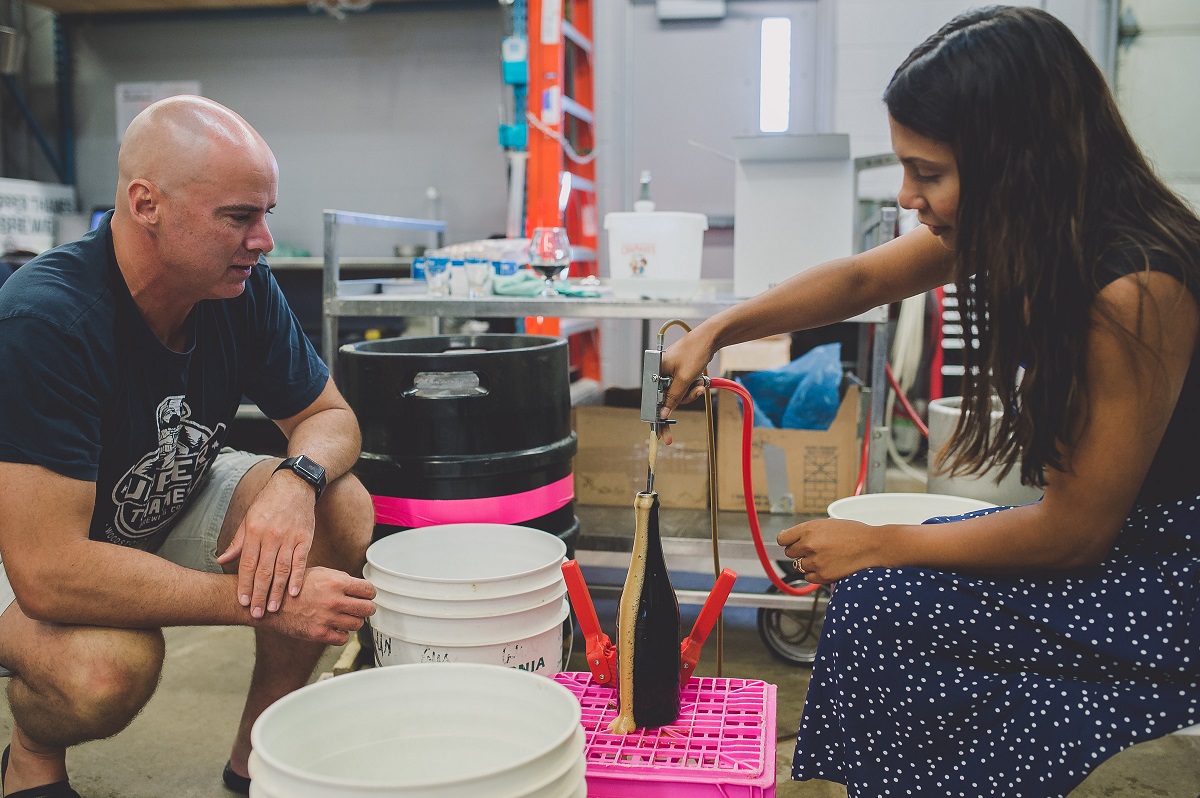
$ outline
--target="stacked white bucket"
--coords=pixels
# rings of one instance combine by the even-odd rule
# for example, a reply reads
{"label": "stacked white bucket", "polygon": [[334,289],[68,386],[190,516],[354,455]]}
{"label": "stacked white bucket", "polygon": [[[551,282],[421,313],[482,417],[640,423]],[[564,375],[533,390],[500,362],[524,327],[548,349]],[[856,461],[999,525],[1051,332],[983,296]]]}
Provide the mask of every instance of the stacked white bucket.
{"label": "stacked white bucket", "polygon": [[465,662],[498,665],[550,676],[561,670],[563,625],[570,612],[561,570],[567,546],[551,533],[519,526],[475,523],[442,525],[413,529],[384,537],[369,547],[364,575],[377,589],[377,612],[371,619],[377,665],[390,665],[435,662]]}
{"label": "stacked white bucket", "polygon": [[567,546],[552,534],[524,527],[492,524],[452,524],[407,530],[381,539],[369,547],[364,576],[375,585],[377,610],[371,621],[377,664],[385,666],[343,675],[307,686],[278,701],[261,715],[252,730],[251,798],[478,798],[586,798],[584,736],[578,699],[550,677],[561,668],[563,624],[570,613],[561,569]]}
{"label": "stacked white bucket", "polygon": [[586,798],[584,736],[579,702],[568,689],[552,680],[493,665],[465,664],[417,664],[364,670],[318,682],[281,699],[262,714],[252,729],[250,798]]}

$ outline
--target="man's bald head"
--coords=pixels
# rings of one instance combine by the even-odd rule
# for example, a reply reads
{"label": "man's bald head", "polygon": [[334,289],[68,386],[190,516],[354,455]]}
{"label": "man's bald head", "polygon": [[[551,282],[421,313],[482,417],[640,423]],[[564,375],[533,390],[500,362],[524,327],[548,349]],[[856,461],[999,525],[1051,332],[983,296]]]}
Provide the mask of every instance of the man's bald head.
{"label": "man's bald head", "polygon": [[213,165],[229,157],[273,158],[264,140],[242,117],[219,103],[197,96],[175,96],[153,103],[136,116],[126,131],[118,156],[119,173],[116,204],[119,210],[131,182],[138,179],[149,181],[165,193],[172,193],[181,187],[213,178]]}

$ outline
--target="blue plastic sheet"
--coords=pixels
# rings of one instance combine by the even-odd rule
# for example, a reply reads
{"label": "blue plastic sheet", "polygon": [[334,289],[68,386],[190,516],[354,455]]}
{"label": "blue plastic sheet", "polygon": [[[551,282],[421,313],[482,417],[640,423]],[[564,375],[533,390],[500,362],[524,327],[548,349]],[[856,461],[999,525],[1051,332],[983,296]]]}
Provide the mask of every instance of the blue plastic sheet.
{"label": "blue plastic sheet", "polygon": [[790,363],[775,370],[758,372],[741,377],[738,381],[747,388],[755,404],[754,426],[759,427],[814,430],[827,430],[836,416],[840,402],[839,389],[843,374],[840,343],[831,343],[816,347]]}

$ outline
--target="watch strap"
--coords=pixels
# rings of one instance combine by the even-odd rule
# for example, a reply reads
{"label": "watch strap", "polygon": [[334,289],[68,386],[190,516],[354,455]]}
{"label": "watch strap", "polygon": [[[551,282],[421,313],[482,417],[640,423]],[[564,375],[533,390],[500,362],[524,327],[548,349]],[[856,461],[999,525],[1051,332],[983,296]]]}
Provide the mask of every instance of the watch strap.
{"label": "watch strap", "polygon": [[319,500],[326,486],[327,482],[324,468],[311,458],[305,455],[297,455],[285,459],[276,467],[275,472],[286,469],[291,471],[313,487],[315,494],[315,499]]}

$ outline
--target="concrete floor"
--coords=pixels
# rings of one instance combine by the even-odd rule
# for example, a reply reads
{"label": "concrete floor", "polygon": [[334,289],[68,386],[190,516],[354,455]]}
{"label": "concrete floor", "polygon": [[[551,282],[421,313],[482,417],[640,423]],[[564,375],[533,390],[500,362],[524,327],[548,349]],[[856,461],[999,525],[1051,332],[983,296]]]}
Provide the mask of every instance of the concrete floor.
{"label": "concrete floor", "polygon": [[[68,762],[74,787],[86,798],[229,798],[220,778],[249,679],[253,646],[252,631],[244,628],[181,628],[167,630],[167,658],[159,691],[141,715],[125,731],[111,739],[87,744],[71,751]],[[727,612],[723,672],[725,676],[760,679],[778,685],[777,798],[829,798],[846,795],[843,787],[824,782],[797,783],[788,780],[792,743],[810,671],[780,662],[766,649],[756,633],[754,608],[741,608]],[[1200,737],[1173,736],[1131,748],[1103,764],[1070,798],[1196,798],[1200,790]],[[627,526],[624,513],[595,507],[578,509],[589,546],[605,547],[605,531],[619,540]],[[673,536],[704,525],[704,516],[694,512],[663,510],[664,535]],[[744,536],[744,520],[733,513],[722,513],[723,538]],[[715,674],[715,634],[707,644],[700,673]],[[602,622],[615,616],[615,603],[605,600],[596,602]],[[0,709],[0,731],[7,740],[11,721],[6,706]],[[780,518],[763,520],[769,538],[787,522]],[[317,671],[330,669],[339,652],[331,649]],[[684,607],[684,630],[689,630],[697,607]],[[583,659],[576,650],[567,668],[583,671]],[[588,567],[589,582],[598,585],[605,571]]]}

